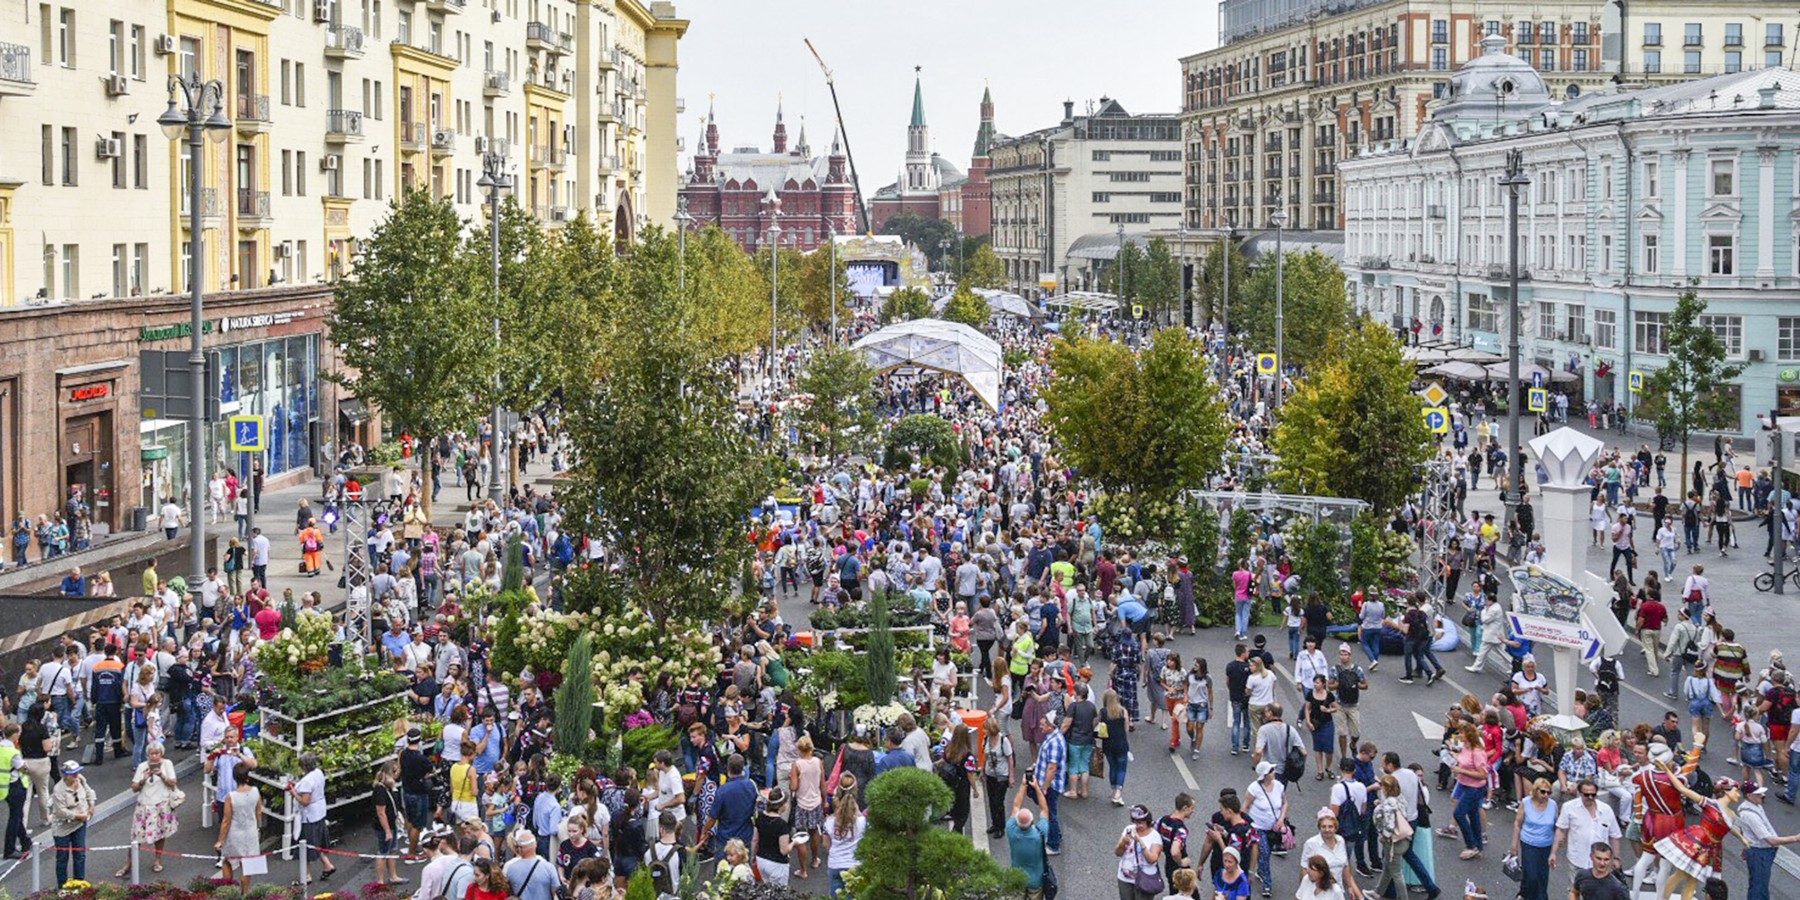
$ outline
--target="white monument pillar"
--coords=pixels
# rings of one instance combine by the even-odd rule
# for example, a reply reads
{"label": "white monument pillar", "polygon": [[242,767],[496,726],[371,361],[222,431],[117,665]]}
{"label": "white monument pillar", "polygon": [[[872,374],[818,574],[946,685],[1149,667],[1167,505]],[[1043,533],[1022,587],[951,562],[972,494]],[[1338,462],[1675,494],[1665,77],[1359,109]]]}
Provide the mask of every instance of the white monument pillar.
{"label": "white monument pillar", "polygon": [[[1587,496],[1591,488],[1583,482],[1604,447],[1603,442],[1564,426],[1530,441],[1531,450],[1545,470],[1541,510],[1545,547],[1544,572],[1560,576],[1579,587],[1587,584],[1584,562]],[[1551,681],[1557,704],[1557,714],[1549,721],[1553,728],[1574,732],[1585,728],[1585,722],[1573,714],[1578,667],[1589,641],[1599,641],[1587,625],[1590,619],[1584,606],[1579,621],[1556,629],[1557,637],[1547,627],[1535,639],[1535,647],[1549,645],[1553,653]],[[1515,594],[1514,622],[1524,611],[1518,608]],[[1600,614],[1611,615],[1603,606]]]}

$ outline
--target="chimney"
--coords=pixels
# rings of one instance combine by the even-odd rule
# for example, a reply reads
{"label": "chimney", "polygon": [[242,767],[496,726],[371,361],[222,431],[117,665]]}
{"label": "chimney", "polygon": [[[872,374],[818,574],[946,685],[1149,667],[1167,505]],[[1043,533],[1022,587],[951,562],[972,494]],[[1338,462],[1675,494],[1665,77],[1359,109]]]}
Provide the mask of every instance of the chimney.
{"label": "chimney", "polygon": [[1072,124],[1073,120],[1073,110],[1074,104],[1072,100],[1063,101],[1064,113],[1062,124],[1067,125]]}
{"label": "chimney", "polygon": [[1758,89],[1760,109],[1773,109],[1776,105],[1776,97],[1779,91],[1779,85],[1770,85]]}

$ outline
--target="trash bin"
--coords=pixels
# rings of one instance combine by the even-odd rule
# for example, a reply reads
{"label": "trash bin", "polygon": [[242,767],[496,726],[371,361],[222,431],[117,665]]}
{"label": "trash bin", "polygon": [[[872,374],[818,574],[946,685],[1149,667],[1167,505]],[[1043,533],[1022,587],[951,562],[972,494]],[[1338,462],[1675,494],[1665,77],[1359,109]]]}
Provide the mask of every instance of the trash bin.
{"label": "trash bin", "polygon": [[982,731],[989,714],[984,710],[973,709],[966,709],[958,712],[962,722],[974,732],[979,771],[985,772],[985,738]]}
{"label": "trash bin", "polygon": [[147,507],[141,506],[137,506],[132,509],[130,530],[137,532],[142,532],[147,530],[148,526],[148,519],[149,511]]}

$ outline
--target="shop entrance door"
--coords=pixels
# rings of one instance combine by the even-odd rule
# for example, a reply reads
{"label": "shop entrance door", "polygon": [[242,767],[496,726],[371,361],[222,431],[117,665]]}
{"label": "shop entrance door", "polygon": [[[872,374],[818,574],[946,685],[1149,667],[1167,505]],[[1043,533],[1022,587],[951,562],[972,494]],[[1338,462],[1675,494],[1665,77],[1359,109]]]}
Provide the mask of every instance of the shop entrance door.
{"label": "shop entrance door", "polygon": [[69,419],[64,424],[62,501],[77,495],[90,507],[93,521],[115,527],[111,490],[112,463],[111,450],[110,414],[100,413]]}

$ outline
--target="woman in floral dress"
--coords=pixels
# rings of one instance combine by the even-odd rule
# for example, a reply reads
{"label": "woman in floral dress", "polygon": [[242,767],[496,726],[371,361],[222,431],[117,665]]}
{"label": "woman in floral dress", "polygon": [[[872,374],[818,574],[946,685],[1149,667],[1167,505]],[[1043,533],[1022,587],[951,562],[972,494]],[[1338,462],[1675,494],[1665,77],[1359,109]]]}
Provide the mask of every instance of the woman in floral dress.
{"label": "woman in floral dress", "polygon": [[[138,795],[132,825],[132,843],[148,848],[152,844],[157,852],[150,871],[163,872],[161,852],[167,839],[176,833],[178,826],[175,810],[178,793],[176,773],[172,761],[167,760],[162,742],[148,743],[146,760],[138,766],[130,787]],[[115,874],[122,879],[131,875],[128,861],[126,867]]]}

